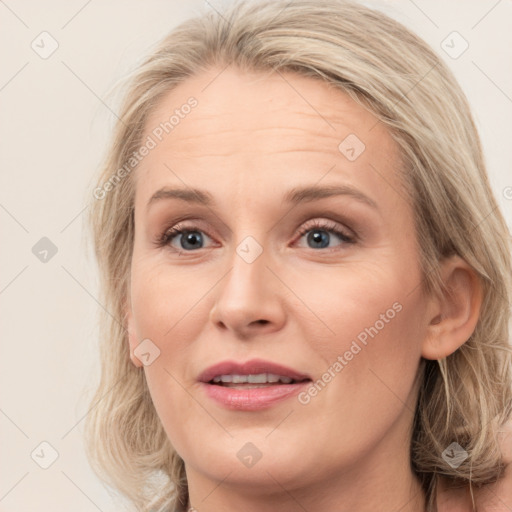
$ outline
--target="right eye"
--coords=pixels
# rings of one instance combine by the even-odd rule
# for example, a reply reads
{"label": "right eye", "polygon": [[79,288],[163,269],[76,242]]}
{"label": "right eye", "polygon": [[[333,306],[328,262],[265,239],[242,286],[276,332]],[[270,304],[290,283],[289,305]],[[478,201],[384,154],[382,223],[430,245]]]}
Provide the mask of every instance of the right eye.
{"label": "right eye", "polygon": [[[204,232],[196,226],[185,226],[182,224],[177,224],[163,233],[159,240],[158,245],[162,247],[164,246],[168,246],[173,250],[179,251],[194,252],[195,249],[202,249],[201,245],[204,241]],[[177,247],[172,243],[177,239],[179,246]],[[205,238],[210,238],[207,234]]]}

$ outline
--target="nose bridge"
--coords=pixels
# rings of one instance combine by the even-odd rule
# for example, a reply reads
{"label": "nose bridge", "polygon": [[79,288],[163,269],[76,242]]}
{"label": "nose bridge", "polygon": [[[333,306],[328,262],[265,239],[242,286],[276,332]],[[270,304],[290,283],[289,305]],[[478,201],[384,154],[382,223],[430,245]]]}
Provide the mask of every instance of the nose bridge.
{"label": "nose bridge", "polygon": [[235,201],[234,208],[235,214],[233,218],[229,257],[230,273],[230,280],[236,276],[240,280],[249,282],[258,275],[263,275],[268,272],[265,265],[269,263],[270,255],[268,248],[269,232],[264,220],[264,215],[258,202],[251,199],[241,203],[241,193],[239,199]]}
{"label": "nose bridge", "polygon": [[235,330],[242,331],[251,324],[258,323],[278,323],[281,308],[278,303],[278,294],[271,281],[272,274],[267,267],[270,263],[271,255],[255,237],[263,238],[264,234],[246,235],[241,236],[241,241],[234,245],[229,256],[229,271],[218,290],[212,312],[212,321],[221,322],[225,327]]}
{"label": "nose bridge", "polygon": [[265,279],[268,279],[268,270],[266,266],[269,262],[269,256],[268,251],[264,249],[263,245],[252,235],[245,235],[242,239],[233,249],[230,255],[230,271],[227,277],[227,281],[224,291],[241,302],[239,304],[248,303],[259,298],[265,287]]}

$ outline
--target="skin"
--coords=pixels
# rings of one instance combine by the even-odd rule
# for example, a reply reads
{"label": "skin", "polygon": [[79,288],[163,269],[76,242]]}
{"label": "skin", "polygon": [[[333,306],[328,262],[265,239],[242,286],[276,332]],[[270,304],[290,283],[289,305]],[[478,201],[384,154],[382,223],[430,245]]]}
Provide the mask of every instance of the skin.
{"label": "skin", "polygon": [[[136,172],[135,234],[127,315],[131,359],[136,366],[143,367],[133,350],[147,337],[160,349],[160,356],[144,368],[152,399],[169,438],[186,465],[191,503],[199,512],[245,510],[363,512],[376,510],[410,512],[424,511],[424,496],[409,464],[409,441],[417,390],[417,374],[421,357],[436,359],[448,356],[467,340],[475,328],[481,303],[481,288],[471,268],[457,256],[443,262],[442,275],[454,293],[446,297],[429,297],[422,293],[418,250],[412,210],[398,175],[400,164],[396,143],[377,119],[342,92],[316,80],[291,73],[257,75],[230,68],[209,70],[182,83],[162,99],[147,121],[145,137],[193,95],[199,104],[144,158]],[[260,358],[286,365],[319,379],[363,330],[373,325],[396,302],[402,308],[307,406],[293,397],[262,411],[232,411],[207,398],[196,378],[212,364],[228,359],[243,361]],[[308,185],[349,185],[373,200],[374,208],[347,194],[290,205],[281,199],[291,188]],[[162,187],[200,188],[211,193],[214,202],[207,207],[177,199],[148,200]],[[164,247],[155,241],[180,221],[181,227],[199,231],[203,238],[191,249],[179,234]],[[247,263],[235,250],[248,235],[254,238],[264,251],[253,263]],[[352,162],[337,147],[350,134],[356,134],[367,148]],[[345,242],[327,228],[314,228],[302,236],[297,231],[318,219],[357,236],[354,243]],[[236,456],[247,442],[254,443],[263,457],[249,469]],[[307,234],[319,231],[326,239],[327,248],[318,247]]]}

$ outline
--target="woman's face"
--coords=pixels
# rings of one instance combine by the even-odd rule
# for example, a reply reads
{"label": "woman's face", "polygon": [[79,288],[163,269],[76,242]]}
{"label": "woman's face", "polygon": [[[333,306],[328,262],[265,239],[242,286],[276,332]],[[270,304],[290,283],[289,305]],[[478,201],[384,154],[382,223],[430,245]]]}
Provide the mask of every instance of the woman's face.
{"label": "woman's face", "polygon": [[[223,487],[258,483],[253,489],[302,489],[336,477],[348,485],[357,478],[381,479],[383,470],[396,478],[409,472],[409,441],[416,395],[415,382],[429,319],[422,287],[412,210],[400,181],[397,146],[383,125],[345,94],[321,82],[289,73],[249,74],[230,68],[216,69],[187,80],[165,96],[148,119],[143,139],[150,148],[136,170],[135,235],[131,275],[129,323],[132,362],[143,367],[154,403],[171,443],[185,462],[189,480],[223,482]],[[175,227],[191,233],[171,233]]]}

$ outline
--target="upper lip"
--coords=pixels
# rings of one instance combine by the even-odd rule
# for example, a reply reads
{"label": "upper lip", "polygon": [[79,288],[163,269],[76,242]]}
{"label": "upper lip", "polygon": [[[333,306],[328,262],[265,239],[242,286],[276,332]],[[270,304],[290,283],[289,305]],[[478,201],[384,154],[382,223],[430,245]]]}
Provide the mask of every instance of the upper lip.
{"label": "upper lip", "polygon": [[198,380],[207,383],[213,380],[216,376],[227,375],[251,375],[267,373],[288,377],[298,381],[306,380],[311,378],[306,374],[276,363],[259,359],[253,359],[243,363],[232,361],[223,361],[209,367],[200,374]]}

